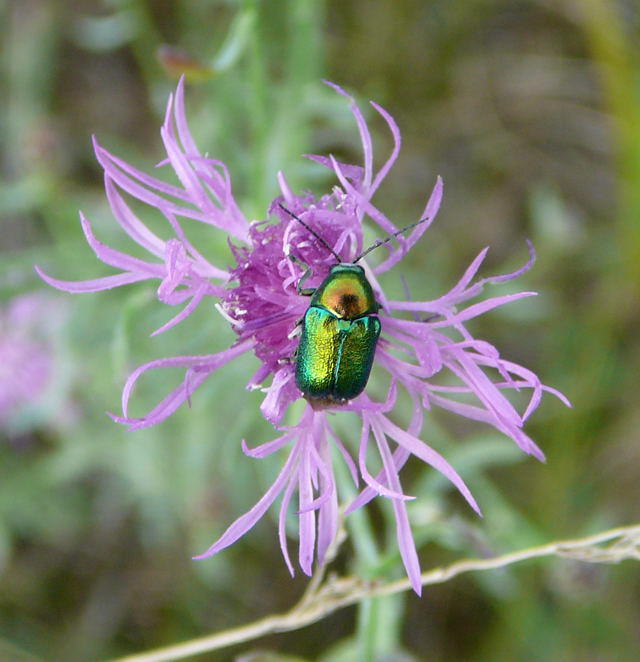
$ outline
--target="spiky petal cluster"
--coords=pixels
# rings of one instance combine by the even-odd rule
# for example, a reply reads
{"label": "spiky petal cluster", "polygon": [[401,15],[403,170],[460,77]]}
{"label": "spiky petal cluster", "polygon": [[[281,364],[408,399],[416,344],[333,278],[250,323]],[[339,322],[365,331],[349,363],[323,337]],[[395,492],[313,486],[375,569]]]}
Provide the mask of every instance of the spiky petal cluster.
{"label": "spiky petal cluster", "polygon": [[[279,425],[290,404],[300,398],[291,361],[298,340],[291,334],[309,303],[296,289],[307,264],[315,274],[305,285],[318,285],[336,260],[309,231],[279,205],[299,216],[347,263],[363,250],[363,220],[372,222],[381,236],[399,229],[372,202],[372,198],[399,154],[400,133],[392,117],[376,103],[371,104],[388,125],[394,141],[392,152],[379,170],[374,170],[372,140],[361,110],[341,88],[331,85],[337,93],[347,98],[360,135],[364,157],[363,166],[340,163],[331,156],[308,156],[334,172],[339,184],[321,198],[293,193],[282,174],[278,175],[281,193],[267,209],[273,221],[247,222],[235,202],[225,164],[201,155],[189,131],[185,115],[182,82],[169,102],[161,133],[169,164],[182,186],[172,186],[129,165],[95,144],[96,154],[105,171],[106,192],[115,217],[125,232],[150,253],[150,260],[140,260],[107,247],[95,238],[89,222],[81,215],[83,231],[100,260],[120,270],[117,275],[73,284],[41,274],[50,285],[69,292],[97,291],[143,280],[158,280],[158,299],[164,304],[185,306],[156,333],[183,321],[203,300],[218,299],[218,309],[238,333],[237,343],[216,355],[167,357],[142,365],[129,377],[123,392],[123,416],[116,419],[134,429],[157,424],[175,411],[217,369],[243,353],[253,352],[261,363],[247,387],[264,389],[263,415],[283,431],[279,437],[252,450],[243,444],[244,453],[259,459],[288,447],[289,455],[273,485],[251,510],[237,520],[200,558],[207,557],[236,542],[282,494],[278,535],[287,567],[294,573],[285,538],[285,521],[295,492],[299,527],[299,566],[311,575],[314,558],[322,564],[329,545],[336,535],[339,503],[330,447],[337,446],[357,485],[361,480],[365,487],[346,512],[362,506],[378,494],[390,499],[396,514],[398,547],[415,591],[420,592],[420,569],[407,515],[399,471],[412,454],[444,474],[478,513],[479,508],[463,480],[446,460],[419,438],[425,409],[437,406],[489,424],[512,438],[526,452],[542,459],[543,453],[522,430],[525,420],[538,405],[544,386],[532,372],[504,359],[490,343],[474,339],[464,325],[471,319],[503,304],[534,294],[527,292],[468,303],[479,296],[486,284],[514,278],[530,267],[534,255],[522,269],[504,276],[475,280],[487,249],[482,251],[452,290],[434,301],[389,301],[376,278],[396,265],[421,237],[437,213],[443,192],[439,178],[420,218],[430,219],[396,241],[376,268],[364,267],[383,309],[379,312],[383,330],[375,360],[391,377],[385,401],[376,403],[365,393],[339,408],[357,413],[362,421],[358,450],[352,453],[338,438],[325,411],[307,404],[297,425],[286,428]],[[186,370],[184,382],[142,418],[128,418],[127,407],[133,385],[144,372],[178,365]],[[229,273],[213,265],[189,240],[185,229],[197,222],[229,234],[236,265]],[[167,221],[167,239],[152,233],[126,203],[123,192],[153,207]],[[389,419],[400,386],[414,402],[412,418],[404,429]],[[521,415],[505,396],[504,391],[532,389],[528,405]],[[373,473],[367,468],[372,445],[376,447],[382,469]],[[416,321],[393,317],[395,311],[416,313]]]}

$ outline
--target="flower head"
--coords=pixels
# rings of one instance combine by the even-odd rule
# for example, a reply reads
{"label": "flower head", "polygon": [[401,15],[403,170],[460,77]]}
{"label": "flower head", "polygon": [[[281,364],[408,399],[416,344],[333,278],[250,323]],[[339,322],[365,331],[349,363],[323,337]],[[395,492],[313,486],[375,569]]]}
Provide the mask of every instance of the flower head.
{"label": "flower head", "polygon": [[[395,301],[386,299],[377,277],[392,268],[415,245],[435,217],[442,199],[442,183],[439,177],[420,218],[427,219],[405,236],[398,236],[382,262],[373,268],[361,261],[381,308],[378,314],[383,328],[374,359],[391,377],[384,401],[373,401],[366,392],[347,402],[335,403],[330,408],[356,412],[362,421],[357,450],[353,453],[337,436],[324,408],[310,400],[295,427],[283,427],[282,419],[290,404],[303,397],[295,382],[296,328],[310,303],[297,289],[308,265],[312,271],[304,286],[318,287],[336,259],[318,237],[347,263],[363,252],[363,222],[368,219],[382,236],[397,232],[397,227],[371,200],[399,154],[401,135],[392,117],[376,103],[371,104],[388,125],[395,145],[379,171],[374,169],[371,136],[359,107],[339,86],[331,85],[337,93],[347,98],[362,141],[364,165],[343,164],[331,156],[307,157],[332,170],[339,184],[321,198],[293,192],[281,172],[278,176],[281,193],[268,207],[269,220],[248,222],[234,200],[228,171],[222,162],[201,155],[187,127],[182,81],[169,101],[161,133],[169,164],[182,184],[176,187],[136,169],[95,144],[96,155],[104,170],[106,191],[114,216],[125,232],[151,254],[145,261],[106,247],[94,236],[89,220],[80,215],[85,236],[100,260],[120,270],[116,275],[83,282],[60,281],[39,272],[48,283],[67,292],[97,291],[145,280],[158,281],[158,301],[183,308],[155,333],[159,333],[183,321],[202,301],[213,299],[238,336],[235,345],[214,355],[165,357],[141,366],[130,376],[123,390],[123,416],[114,418],[134,429],[157,424],[173,413],[218,368],[242,354],[252,351],[261,363],[246,387],[264,389],[263,415],[283,432],[274,440],[243,452],[258,459],[288,447],[289,455],[273,485],[251,510],[234,522],[200,558],[207,557],[236,542],[282,494],[278,535],[287,566],[293,572],[285,535],[285,522],[290,503],[297,492],[299,532],[299,566],[311,575],[314,558],[321,564],[338,528],[338,494],[332,466],[332,446],[337,447],[356,484],[363,480],[364,489],[346,511],[351,512],[379,494],[390,499],[395,512],[399,550],[415,591],[420,593],[419,564],[406,509],[399,471],[412,454],[444,474],[478,513],[479,508],[461,477],[444,458],[420,439],[424,411],[436,406],[490,425],[512,438],[525,452],[543,459],[543,453],[523,431],[523,423],[538,405],[543,391],[551,391],[566,402],[561,394],[543,385],[533,372],[504,359],[491,344],[471,336],[465,322],[494,308],[535,293],[525,292],[476,301],[486,285],[515,278],[531,266],[535,255],[517,272],[492,278],[475,278],[488,249],[482,251],[451,290],[433,301]],[[185,381],[142,418],[131,418],[126,411],[133,386],[145,371],[178,366],[185,368]],[[189,240],[184,228],[197,222],[228,234],[236,265],[229,272],[214,265]],[[154,234],[127,205],[123,192],[155,208],[168,224],[166,239]],[[406,391],[414,404],[411,420],[402,428],[389,418],[399,387]],[[530,389],[529,403],[521,415],[505,396],[505,391]],[[370,446],[376,446],[382,469],[376,473],[367,467]],[[413,314],[415,319],[398,318],[397,313]]]}
{"label": "flower head", "polygon": [[30,293],[14,297],[0,312],[0,424],[4,425],[10,422],[26,406],[37,401],[44,393],[52,378],[54,358],[49,331],[56,316],[55,306],[51,298],[43,294]]}

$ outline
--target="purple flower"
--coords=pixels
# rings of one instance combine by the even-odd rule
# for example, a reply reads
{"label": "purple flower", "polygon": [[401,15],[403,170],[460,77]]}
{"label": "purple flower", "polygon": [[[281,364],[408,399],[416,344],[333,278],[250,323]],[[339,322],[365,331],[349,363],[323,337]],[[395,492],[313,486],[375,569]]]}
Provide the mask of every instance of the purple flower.
{"label": "purple flower", "polygon": [[37,401],[45,392],[53,374],[53,350],[48,332],[55,314],[55,307],[49,296],[33,293],[16,296],[0,311],[0,425],[6,425],[26,406]]}
{"label": "purple flower", "polygon": [[[282,172],[277,176],[282,194],[270,203],[268,215],[276,220],[247,222],[233,198],[229,174],[223,162],[201,155],[187,127],[182,81],[170,101],[161,133],[169,164],[182,184],[173,186],[134,168],[95,143],[96,156],[104,169],[106,192],[115,217],[125,232],[151,255],[145,261],[109,248],[95,238],[89,220],[80,215],[85,236],[100,260],[120,270],[114,275],[83,282],[60,281],[38,271],[51,286],[70,292],[92,292],[144,280],[158,280],[157,299],[171,306],[184,306],[156,334],[182,322],[201,302],[216,299],[216,307],[239,336],[233,347],[213,355],[165,357],[141,366],[129,377],[122,394],[123,416],[113,418],[133,429],[154,425],[171,415],[217,369],[242,354],[252,351],[261,363],[246,387],[264,389],[263,415],[283,432],[278,438],[251,450],[242,442],[245,454],[261,459],[288,446],[288,459],[271,487],[252,509],[235,521],[200,558],[208,557],[234,543],[256,523],[280,495],[279,540],[290,573],[294,573],[286,542],[285,518],[296,492],[299,529],[299,566],[310,576],[314,559],[321,564],[338,528],[338,493],[332,465],[335,445],[348,467],[355,483],[364,481],[364,489],[346,511],[351,512],[379,494],[390,499],[395,512],[399,549],[413,588],[420,594],[419,564],[404,502],[413,498],[404,494],[398,472],[412,454],[444,474],[479,514],[479,508],[463,480],[446,460],[419,438],[425,409],[437,406],[491,425],[513,439],[527,453],[543,460],[543,453],[523,431],[524,422],[538,405],[543,391],[550,391],[568,404],[560,393],[543,385],[533,372],[502,358],[490,343],[472,338],[464,323],[494,308],[534,294],[528,291],[474,302],[487,284],[513,279],[531,267],[535,254],[519,271],[499,277],[475,279],[488,249],[482,251],[450,292],[432,301],[395,301],[386,299],[377,278],[397,264],[418,241],[437,213],[442,198],[442,181],[438,179],[421,217],[430,219],[397,240],[378,267],[363,264],[381,307],[382,333],[375,360],[390,375],[390,382],[384,402],[375,402],[365,392],[351,401],[328,408],[356,412],[361,420],[360,443],[353,455],[337,436],[324,408],[308,403],[295,427],[280,425],[287,408],[302,396],[295,383],[293,358],[299,340],[292,333],[310,303],[296,289],[304,271],[301,262],[313,268],[313,275],[305,285],[318,286],[335,260],[323,245],[280,205],[297,215],[348,262],[363,250],[363,220],[368,217],[382,236],[399,229],[370,201],[399,154],[401,135],[392,117],[376,103],[371,104],[387,123],[395,143],[392,152],[379,170],[374,170],[371,136],[359,107],[339,86],[331,85],[336,92],[347,98],[359,131],[364,155],[364,166],[341,163],[331,156],[307,156],[335,173],[339,184],[321,198],[292,192]],[[130,418],[127,411],[130,396],[137,379],[147,371],[178,366],[185,369],[184,382],[142,418]],[[230,272],[215,266],[190,242],[184,229],[196,223],[206,224],[229,235],[236,265]],[[167,222],[167,239],[152,233],[127,204],[123,192],[155,208]],[[408,426],[400,427],[389,418],[399,387],[406,391],[414,404]],[[531,389],[528,403],[522,415],[505,396],[505,391]],[[371,473],[366,464],[370,446],[376,446],[383,470]],[[414,314],[414,321],[394,316],[395,312]]]}

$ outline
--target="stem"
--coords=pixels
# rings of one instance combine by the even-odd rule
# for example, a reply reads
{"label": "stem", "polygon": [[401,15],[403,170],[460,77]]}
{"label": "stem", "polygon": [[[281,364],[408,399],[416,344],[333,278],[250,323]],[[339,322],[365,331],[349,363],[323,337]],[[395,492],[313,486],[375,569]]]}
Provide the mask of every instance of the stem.
{"label": "stem", "polygon": [[379,606],[379,598],[364,599],[358,606],[357,641],[358,639],[358,659],[364,662],[374,662],[377,650],[377,641],[376,632],[378,624]]}
{"label": "stem", "polygon": [[268,192],[267,175],[269,124],[267,117],[269,101],[267,89],[268,83],[268,75],[266,63],[266,54],[263,42],[263,31],[261,27],[259,4],[258,0],[245,0],[244,4],[245,10],[253,12],[251,46],[249,50],[249,77],[251,82],[249,102],[252,138],[251,143],[254,154],[249,170],[250,200],[252,207],[249,217],[261,217],[259,210],[264,209],[265,201],[269,199]]}
{"label": "stem", "polygon": [[[411,585],[407,578],[385,583],[370,582],[357,577],[344,577],[330,579],[318,589],[313,596],[307,596],[290,611],[284,614],[270,616],[246,625],[178,644],[116,659],[110,662],[169,662],[251,641],[272,633],[296,630],[316,622],[340,609],[377,596],[391,595],[411,590]],[[423,586],[443,583],[459,575],[471,572],[498,569],[527,560],[552,556],[566,557],[594,563],[617,563],[626,559],[640,560],[640,523],[616,528],[578,539],[556,541],[491,558],[461,560],[450,565],[422,573],[421,582]],[[598,546],[607,542],[612,544],[603,548]]]}
{"label": "stem", "polygon": [[[376,567],[380,560],[380,555],[373,531],[371,520],[367,511],[361,508],[349,515],[350,538],[355,548],[357,563],[361,575],[368,576],[370,569]],[[362,662],[373,662],[377,649],[377,635],[379,604],[376,598],[363,600],[358,606],[357,625],[358,659]],[[338,459],[336,463],[336,479],[339,491],[346,503],[350,502],[357,494],[345,464]]]}
{"label": "stem", "polygon": [[[276,132],[279,143],[275,152],[280,167],[286,166],[290,162],[299,163],[299,155],[309,149],[311,132],[309,118],[311,109],[309,98],[309,91],[316,86],[322,76],[324,58],[321,43],[321,32],[323,24],[324,3],[316,0],[289,0],[287,11],[286,33],[287,47],[285,70],[285,76],[279,100],[279,120]],[[289,176],[290,183],[295,187],[299,186],[298,168],[291,168]]]}
{"label": "stem", "polygon": [[640,223],[637,216],[640,206],[640,189],[637,184],[640,173],[640,100],[638,92],[636,69],[639,55],[633,31],[626,29],[616,4],[607,0],[583,0],[579,16],[592,53],[595,64],[598,69],[613,130],[619,189],[618,193],[619,201],[617,226],[618,244],[627,278],[637,288],[640,271]]}

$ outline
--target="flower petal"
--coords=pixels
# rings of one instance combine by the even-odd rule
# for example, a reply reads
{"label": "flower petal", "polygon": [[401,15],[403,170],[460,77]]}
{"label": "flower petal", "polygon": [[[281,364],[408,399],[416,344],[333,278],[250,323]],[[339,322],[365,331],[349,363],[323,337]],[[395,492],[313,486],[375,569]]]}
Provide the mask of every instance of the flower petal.
{"label": "flower petal", "polygon": [[394,424],[387,418],[384,415],[376,414],[374,419],[383,431],[411,453],[436,469],[446,477],[450,482],[454,484],[470,505],[481,516],[481,511],[470,491],[462,479],[452,466],[438,453],[423,442]]}
{"label": "flower petal", "polygon": [[49,285],[57,289],[71,293],[82,293],[102,291],[145,280],[153,277],[148,274],[134,273],[124,273],[95,279],[79,281],[67,281],[55,279],[49,276],[36,265],[34,268],[38,275]]}
{"label": "flower petal", "polygon": [[265,513],[281,492],[290,476],[298,457],[299,451],[295,446],[281,471],[271,486],[259,501],[247,512],[232,523],[218,539],[203,553],[192,558],[195,560],[200,560],[210,557],[234,543],[252,528]]}

